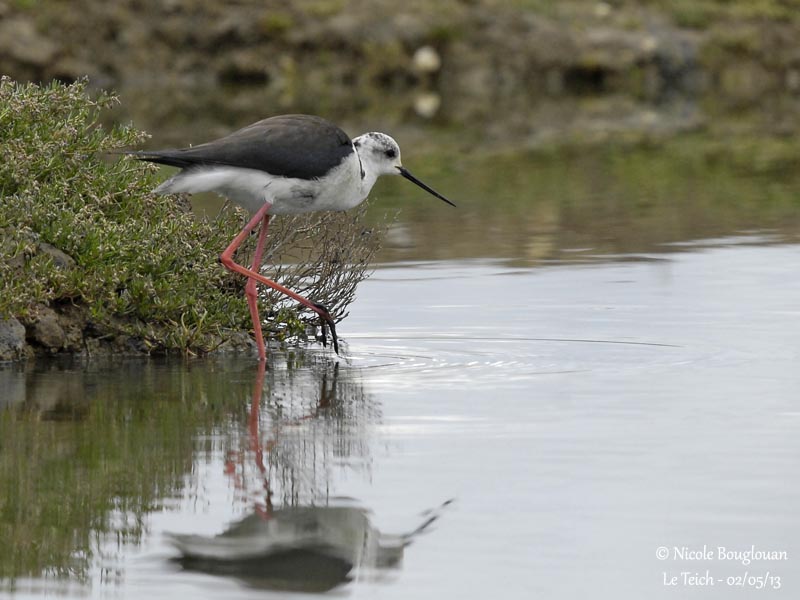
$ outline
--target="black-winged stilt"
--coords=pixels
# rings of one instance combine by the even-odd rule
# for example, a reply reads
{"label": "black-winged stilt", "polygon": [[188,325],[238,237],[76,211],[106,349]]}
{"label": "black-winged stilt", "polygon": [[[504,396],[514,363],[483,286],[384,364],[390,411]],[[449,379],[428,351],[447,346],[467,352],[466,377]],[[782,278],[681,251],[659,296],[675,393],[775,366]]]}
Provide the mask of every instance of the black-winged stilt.
{"label": "black-winged stilt", "polygon": [[[448,204],[455,205],[446,198],[413,176],[401,163],[399,146],[391,136],[377,132],[366,133],[352,140],[339,127],[320,117],[305,115],[284,115],[264,119],[217,140],[188,148],[131,152],[137,159],[178,167],[182,170],[156,188],[158,194],[217,192],[249,211],[253,217],[220,256],[220,260],[227,269],[249,277],[245,290],[261,361],[266,356],[257,303],[256,283],[261,283],[281,292],[316,312],[322,320],[322,341],[326,343],[326,327],[330,329],[334,349],[338,355],[338,341],[334,322],[326,307],[305,298],[261,274],[260,265],[271,215],[292,214],[323,210],[345,210],[356,206],[365,200],[380,175],[401,175]],[[262,223],[252,264],[249,269],[233,261],[233,254],[258,223]]]}

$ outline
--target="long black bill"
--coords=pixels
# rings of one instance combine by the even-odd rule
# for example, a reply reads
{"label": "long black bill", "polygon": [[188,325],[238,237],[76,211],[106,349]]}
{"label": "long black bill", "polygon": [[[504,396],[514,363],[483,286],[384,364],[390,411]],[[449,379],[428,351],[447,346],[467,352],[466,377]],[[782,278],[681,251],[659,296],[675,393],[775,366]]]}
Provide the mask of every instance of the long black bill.
{"label": "long black bill", "polygon": [[408,170],[403,167],[397,167],[401,175],[405,178],[414,183],[429,193],[438,198],[442,200],[448,204],[455,207],[456,205],[452,202],[439,193],[434,190],[411,174]]}

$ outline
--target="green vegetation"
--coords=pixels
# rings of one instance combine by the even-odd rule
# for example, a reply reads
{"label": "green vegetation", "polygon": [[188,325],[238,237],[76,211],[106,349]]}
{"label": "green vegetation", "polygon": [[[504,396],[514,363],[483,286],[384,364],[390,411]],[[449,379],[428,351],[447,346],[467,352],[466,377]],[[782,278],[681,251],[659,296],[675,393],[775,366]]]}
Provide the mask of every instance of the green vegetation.
{"label": "green vegetation", "polygon": [[736,20],[741,21],[752,20],[796,22],[800,16],[800,3],[796,0],[741,0],[737,1],[723,0],[648,0],[645,4],[655,7],[672,17],[678,26],[697,29],[704,29],[722,21]]}
{"label": "green vegetation", "polygon": [[[214,348],[230,332],[248,328],[250,321],[243,294],[244,279],[230,274],[218,264],[218,256],[242,226],[245,215],[236,209],[224,210],[213,220],[196,219],[185,201],[152,195],[158,168],[113,153],[139,145],[147,136],[129,126],[102,127],[99,121],[102,112],[119,100],[102,92],[91,98],[87,95],[85,80],[69,85],[53,83],[45,87],[17,84],[4,77],[0,83],[0,226],[3,235],[0,247],[0,318],[14,316],[25,322],[41,306],[81,306],[89,323],[104,336],[127,335],[142,340],[146,349],[204,352]],[[290,266],[278,267],[282,278],[304,283],[301,290],[329,307],[336,318],[341,318],[358,282],[366,276],[370,258],[377,248],[379,236],[360,226],[360,211],[347,214],[329,214],[277,224],[266,253],[277,266],[317,234],[326,237],[322,253],[308,252]],[[298,323],[297,307],[283,308],[280,322],[273,318],[273,330]],[[240,262],[247,262],[247,247],[239,254]],[[278,303],[280,298],[272,294],[267,302]],[[324,280],[336,280],[337,287]]]}
{"label": "green vegetation", "polygon": [[[239,219],[229,212],[214,223],[195,220],[185,206],[171,198],[159,198],[150,193],[157,183],[151,167],[107,153],[139,145],[146,135],[124,125],[108,130],[97,124],[101,112],[117,101],[116,97],[102,93],[92,100],[85,93],[86,81],[66,86],[55,82],[45,87],[15,84],[5,77],[0,84],[0,181],[2,196],[0,227],[4,232],[3,253],[0,262],[0,315],[26,317],[33,306],[58,302],[75,303],[88,307],[93,321],[131,333],[147,331],[151,345],[166,347],[196,343],[192,338],[169,336],[157,340],[157,328],[180,324],[197,334],[197,338],[220,328],[241,328],[247,324],[247,310],[235,283],[217,264],[217,254],[235,234]],[[75,261],[57,267],[51,255],[38,249],[41,242],[55,246]]]}
{"label": "green vegetation", "polygon": [[283,12],[269,10],[264,12],[258,19],[259,30],[264,34],[279,37],[285,35],[292,27],[294,23],[291,15]]}
{"label": "green vegetation", "polygon": [[[512,0],[511,5],[517,8],[548,17],[570,20],[582,14],[608,15],[615,12],[626,13],[631,17],[635,17],[636,12],[644,7],[671,18],[677,26],[692,29],[704,30],[718,23],[728,21],[755,21],[796,22],[800,17],[800,2],[796,0],[609,0],[602,2],[579,0],[556,1],[552,0]],[[494,4],[498,0],[483,0],[488,6]]]}

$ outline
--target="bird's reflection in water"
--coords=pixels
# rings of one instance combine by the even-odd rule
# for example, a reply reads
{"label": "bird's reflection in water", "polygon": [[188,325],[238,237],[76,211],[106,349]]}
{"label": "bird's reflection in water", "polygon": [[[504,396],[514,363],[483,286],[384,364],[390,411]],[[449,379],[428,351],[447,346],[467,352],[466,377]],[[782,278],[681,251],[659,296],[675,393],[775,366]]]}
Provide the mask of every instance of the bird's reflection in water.
{"label": "bird's reflection in water", "polygon": [[[370,512],[351,499],[328,497],[317,488],[328,489],[329,481],[314,481],[319,455],[325,456],[332,444],[337,462],[353,454],[365,455],[364,426],[376,414],[365,397],[361,382],[341,376],[338,362],[313,364],[315,402],[309,406],[306,395],[312,390],[289,371],[271,369],[264,398],[265,372],[262,362],[256,373],[248,419],[246,452],[229,452],[225,470],[250,507],[250,513],[218,535],[167,534],[168,540],[181,554],[176,560],[185,569],[235,577],[249,585],[265,589],[324,592],[352,579],[355,571],[373,573],[400,566],[405,547],[439,517],[441,511],[450,501],[424,514],[421,524],[413,531],[392,535],[382,533],[371,523]],[[299,453],[296,447],[315,447],[311,452]],[[285,432],[304,430],[298,438]],[[319,431],[304,429],[308,426],[320,426]],[[297,403],[305,407],[298,414]]]}
{"label": "bird's reflection in water", "polygon": [[336,500],[325,506],[292,507],[273,510],[267,518],[258,511],[233,524],[224,532],[216,536],[181,535],[173,534],[168,537],[182,555],[177,560],[184,568],[214,574],[234,576],[252,586],[277,590],[326,591],[350,580],[353,569],[369,571],[399,567],[405,547],[438,517],[439,510],[429,512],[421,525],[411,532],[397,535],[383,534],[372,525],[368,511],[348,501]]}

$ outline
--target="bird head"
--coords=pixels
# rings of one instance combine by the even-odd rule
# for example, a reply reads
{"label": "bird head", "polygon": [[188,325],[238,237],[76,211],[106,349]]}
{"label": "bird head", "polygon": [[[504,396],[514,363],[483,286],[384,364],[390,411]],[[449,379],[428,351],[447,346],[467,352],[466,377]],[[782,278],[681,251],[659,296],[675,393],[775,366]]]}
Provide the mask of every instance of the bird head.
{"label": "bird head", "polygon": [[370,132],[353,139],[353,144],[362,162],[363,167],[376,177],[382,175],[399,175],[409,180],[436,197],[453,206],[455,204],[412,175],[406,168],[402,166],[400,149],[398,143],[391,137],[381,132]]}
{"label": "bird head", "polygon": [[367,164],[376,175],[383,175],[398,174],[398,169],[402,168],[399,144],[388,135],[378,132],[370,132],[353,139],[353,144],[362,162]]}

